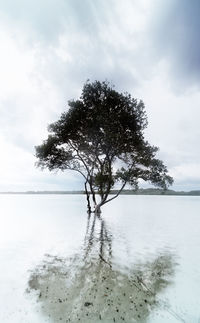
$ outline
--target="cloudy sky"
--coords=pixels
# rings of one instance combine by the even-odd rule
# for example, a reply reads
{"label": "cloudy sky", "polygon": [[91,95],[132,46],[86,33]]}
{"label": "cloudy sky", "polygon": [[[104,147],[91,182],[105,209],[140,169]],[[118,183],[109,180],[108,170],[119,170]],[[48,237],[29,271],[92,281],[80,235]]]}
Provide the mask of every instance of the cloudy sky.
{"label": "cloudy sky", "polygon": [[35,168],[34,146],[40,144],[47,135],[47,125],[59,118],[61,112],[67,109],[67,100],[79,97],[83,85],[86,80],[110,80],[120,92],[128,91],[135,97],[144,100],[149,122],[146,136],[150,143],[160,147],[159,157],[164,161],[175,181],[172,189],[181,190],[200,189],[200,149],[199,145],[200,133],[200,47],[199,39],[200,21],[200,0],[33,0],[0,0],[0,114],[0,144],[1,148],[0,169],[0,191],[49,190],[82,189],[82,179],[70,172],[53,174],[46,171],[42,172]]}

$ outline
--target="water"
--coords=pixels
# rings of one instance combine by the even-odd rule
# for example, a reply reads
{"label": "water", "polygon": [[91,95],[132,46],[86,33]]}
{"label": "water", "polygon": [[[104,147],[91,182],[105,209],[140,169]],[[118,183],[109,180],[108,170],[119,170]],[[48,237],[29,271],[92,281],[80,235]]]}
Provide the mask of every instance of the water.
{"label": "water", "polygon": [[101,218],[87,218],[85,197],[76,195],[0,195],[1,210],[0,241],[0,322],[8,323],[75,322],[139,322],[154,323],[179,322],[196,323],[200,322],[200,250],[200,220],[199,216],[200,204],[200,197],[162,196],[122,196],[104,206]]}

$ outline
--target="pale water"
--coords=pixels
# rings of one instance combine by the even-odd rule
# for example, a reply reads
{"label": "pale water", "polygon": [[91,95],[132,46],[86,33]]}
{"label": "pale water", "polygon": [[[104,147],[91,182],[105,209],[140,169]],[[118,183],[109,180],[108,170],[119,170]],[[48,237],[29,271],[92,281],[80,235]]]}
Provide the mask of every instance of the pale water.
{"label": "pale water", "polygon": [[0,195],[1,214],[0,223],[0,322],[7,323],[78,322],[135,322],[158,323],[174,322],[200,323],[200,197],[160,196],[122,196],[103,207],[101,218],[87,217],[85,197],[81,195]]}

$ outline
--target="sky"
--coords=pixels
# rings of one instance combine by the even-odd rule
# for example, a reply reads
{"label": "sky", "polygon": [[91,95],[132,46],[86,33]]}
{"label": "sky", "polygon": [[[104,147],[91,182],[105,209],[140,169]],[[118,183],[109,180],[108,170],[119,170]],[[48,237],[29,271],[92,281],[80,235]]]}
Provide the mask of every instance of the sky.
{"label": "sky", "polygon": [[133,97],[144,100],[149,123],[145,135],[150,144],[160,147],[158,156],[167,166],[170,174],[174,179],[173,190],[200,190],[200,148],[199,144],[200,134],[200,47],[199,37],[200,23],[200,0],[45,0],[0,0],[0,115],[0,145],[1,149],[0,168],[0,191],[55,190],[73,190],[82,189],[82,178],[70,171],[53,173],[46,170],[42,171],[35,167],[35,146],[41,144],[48,134],[47,125],[57,120],[62,112],[68,109],[67,102],[80,96],[83,85],[87,79],[113,82],[119,92],[129,92]]}

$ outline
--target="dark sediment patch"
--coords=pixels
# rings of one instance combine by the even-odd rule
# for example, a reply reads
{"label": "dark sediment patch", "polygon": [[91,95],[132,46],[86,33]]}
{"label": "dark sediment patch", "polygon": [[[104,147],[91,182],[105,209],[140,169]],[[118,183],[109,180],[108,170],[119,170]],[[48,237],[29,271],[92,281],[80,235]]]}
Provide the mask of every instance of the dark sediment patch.
{"label": "dark sediment patch", "polygon": [[154,262],[136,266],[137,269],[124,272],[116,268],[108,266],[105,262],[101,262],[97,259],[88,259],[84,261],[77,255],[72,259],[63,259],[47,255],[43,263],[36,268],[31,274],[29,281],[29,290],[37,290],[38,300],[42,306],[42,311],[51,318],[53,322],[77,322],[79,321],[84,323],[89,322],[145,322],[151,310],[160,304],[157,298],[158,293],[170,284],[173,271],[173,264],[170,255],[164,255],[157,258]]}

